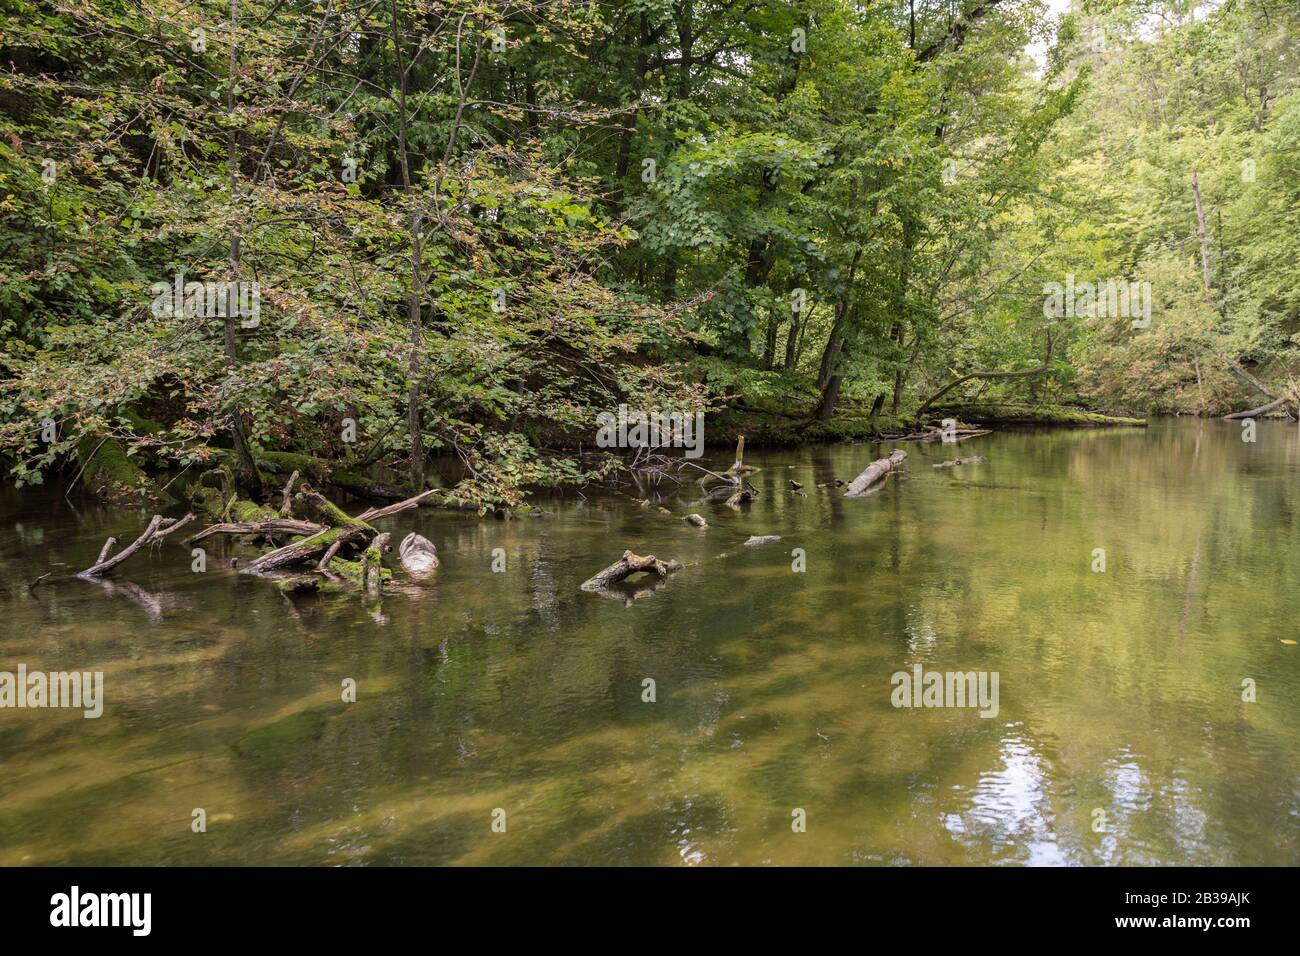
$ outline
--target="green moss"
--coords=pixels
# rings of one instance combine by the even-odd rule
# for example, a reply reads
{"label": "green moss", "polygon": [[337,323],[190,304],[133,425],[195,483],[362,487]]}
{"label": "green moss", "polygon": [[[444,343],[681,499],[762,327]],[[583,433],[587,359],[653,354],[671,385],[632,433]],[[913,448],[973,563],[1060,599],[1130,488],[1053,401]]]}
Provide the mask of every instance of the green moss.
{"label": "green moss", "polygon": [[84,436],[79,443],[76,453],[79,464],[83,468],[81,480],[86,490],[97,498],[108,502],[157,501],[164,497],[158,486],[127,454],[123,446],[113,438],[101,439],[94,436]]}
{"label": "green moss", "polygon": [[348,467],[344,463],[333,462],[307,455],[289,452],[268,452],[258,453],[258,464],[275,474],[288,476],[295,469],[318,484],[326,483],[364,497],[373,495],[377,488],[385,487],[382,483]]}
{"label": "green moss", "polygon": [[1070,427],[1095,427],[1112,426],[1143,427],[1147,424],[1145,419],[1107,415],[1062,405],[1002,403],[973,403],[951,406],[932,407],[929,411],[936,416],[952,417],[958,416],[967,421],[988,424],[1048,425]]}
{"label": "green moss", "polygon": [[[364,587],[364,561],[352,561],[335,556],[330,562],[327,569],[342,577],[358,587]],[[387,568],[380,568],[382,579],[386,582],[392,579],[392,573]],[[368,557],[371,552],[379,553],[374,549],[369,549],[366,553]]]}
{"label": "green moss", "polygon": [[291,596],[299,596],[312,593],[327,594],[342,593],[351,589],[346,582],[341,582],[319,574],[307,573],[288,577],[280,577],[273,579],[277,587],[282,593]]}

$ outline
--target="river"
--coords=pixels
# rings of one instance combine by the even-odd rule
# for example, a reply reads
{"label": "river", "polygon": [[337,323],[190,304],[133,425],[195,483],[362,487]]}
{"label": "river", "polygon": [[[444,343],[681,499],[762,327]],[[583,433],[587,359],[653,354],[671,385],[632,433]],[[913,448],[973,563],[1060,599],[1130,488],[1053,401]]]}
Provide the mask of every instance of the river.
{"label": "river", "polygon": [[[747,453],[762,497],[740,511],[697,503],[693,485],[666,497],[673,518],[609,493],[538,500],[547,515],[505,522],[427,509],[386,520],[396,540],[414,527],[437,544],[443,565],[429,585],[397,583],[376,606],[352,594],[286,599],[267,581],[227,569],[228,556],[255,551],[210,540],[206,572],[193,572],[190,549],[175,539],[120,566],[110,583],[26,584],[43,571],[89,566],[107,535],[132,540],[148,518],[131,509],[98,509],[49,489],[0,490],[0,669],[103,671],[104,715],[49,709],[0,709],[0,864],[1300,864],[1300,645],[1300,508],[1300,428],[1265,422],[1248,444],[1238,423],[1180,420],[1141,429],[1005,432],[951,446],[907,444],[906,472],[873,496],[851,500],[817,484],[851,478],[883,449],[866,443]],[[914,675],[921,670],[997,675],[997,715],[968,706],[896,707],[895,674]],[[584,592],[578,585],[627,549],[682,561],[687,567],[633,601]],[[932,468],[955,454],[988,456],[985,464]],[[709,519],[706,531],[678,520],[693,510]],[[748,535],[782,535],[782,541],[746,548]]]}

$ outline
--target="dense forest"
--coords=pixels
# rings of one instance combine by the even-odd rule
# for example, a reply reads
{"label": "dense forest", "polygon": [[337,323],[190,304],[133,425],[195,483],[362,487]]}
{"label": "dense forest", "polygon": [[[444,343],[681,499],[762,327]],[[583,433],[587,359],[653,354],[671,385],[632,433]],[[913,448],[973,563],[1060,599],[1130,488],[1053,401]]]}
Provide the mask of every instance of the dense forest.
{"label": "dense forest", "polygon": [[1059,15],[1039,0],[204,0],[8,0],[0,37],[0,463],[17,482],[77,481],[98,494],[162,497],[219,471],[251,501],[267,501],[292,469],[359,495],[392,488],[394,499],[437,482],[437,461],[456,466],[455,499],[481,508],[517,505],[529,489],[582,484],[607,474],[615,461],[595,448],[596,415],[618,407],[707,412],[706,438],[782,441],[870,437],[983,404],[1121,414],[1293,413],[1300,391],[1300,6],[1293,0],[1075,0]]}

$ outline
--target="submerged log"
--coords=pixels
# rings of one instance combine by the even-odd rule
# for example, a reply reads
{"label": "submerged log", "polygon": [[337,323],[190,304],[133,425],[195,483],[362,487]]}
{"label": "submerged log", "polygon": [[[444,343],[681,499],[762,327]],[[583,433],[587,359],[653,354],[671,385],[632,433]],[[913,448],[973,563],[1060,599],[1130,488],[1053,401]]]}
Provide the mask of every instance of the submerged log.
{"label": "submerged log", "polygon": [[435,546],[427,539],[413,531],[403,539],[398,549],[399,559],[404,569],[414,577],[423,577],[430,574],[439,567],[440,563]]}
{"label": "submerged log", "polygon": [[764,535],[762,536],[750,536],[743,544],[747,546],[755,546],[781,541],[783,536],[777,535]]}
{"label": "submerged log", "polygon": [[640,572],[656,573],[659,577],[664,577],[681,569],[682,565],[676,561],[662,561],[652,555],[639,556],[627,549],[621,559],[595,575],[580,586],[584,590],[598,590]]}
{"label": "submerged log", "polygon": [[874,489],[878,485],[892,472],[897,470],[907,456],[906,452],[900,449],[895,449],[889,457],[874,461],[849,484],[845,492],[845,497],[859,497]]}
{"label": "submerged log", "polygon": [[952,459],[939,463],[933,465],[934,468],[944,468],[955,467],[970,464],[985,463],[987,459],[983,456],[968,456],[970,457]]}

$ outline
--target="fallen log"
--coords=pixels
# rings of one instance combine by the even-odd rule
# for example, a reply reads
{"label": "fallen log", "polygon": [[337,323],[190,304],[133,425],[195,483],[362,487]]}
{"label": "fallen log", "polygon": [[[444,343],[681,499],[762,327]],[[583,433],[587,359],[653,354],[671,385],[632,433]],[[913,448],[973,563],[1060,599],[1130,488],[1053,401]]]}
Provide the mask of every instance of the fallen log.
{"label": "fallen log", "polygon": [[193,543],[214,535],[263,535],[286,534],[301,536],[310,536],[329,529],[326,525],[290,518],[278,518],[264,521],[250,522],[225,522],[212,525],[187,539],[187,543]]}
{"label": "fallen log", "polygon": [[682,569],[682,565],[676,561],[662,561],[652,555],[639,556],[626,549],[621,559],[598,573],[581,585],[582,590],[597,590],[622,580],[634,574],[644,572],[657,574],[661,578]]}
{"label": "fallen log", "polygon": [[357,516],[357,520],[368,522],[400,513],[418,506],[424,500],[438,493],[440,489],[430,489],[387,506],[368,509]]}
{"label": "fallen log", "polygon": [[362,526],[328,528],[316,534],[273,550],[254,560],[242,569],[244,573],[259,574],[300,564],[317,561],[319,556],[333,549],[331,557],[339,551],[335,544],[340,546],[357,541],[374,533],[373,529]]}
{"label": "fallen log", "polygon": [[403,568],[414,577],[424,577],[436,570],[440,564],[435,547],[429,540],[413,532],[405,537],[399,546],[399,559]]}
{"label": "fallen log", "polygon": [[900,449],[895,449],[889,457],[874,461],[849,484],[845,492],[845,497],[859,497],[873,489],[880,483],[892,472],[897,470],[907,456],[906,452]]}
{"label": "fallen log", "polygon": [[965,440],[971,438],[984,436],[992,433],[992,429],[976,428],[958,428],[946,430],[941,427],[921,432],[915,432],[889,439],[893,441],[916,441],[928,443],[935,441],[943,441],[947,435],[948,441],[952,442]]}
{"label": "fallen log", "polygon": [[1145,427],[1146,419],[1107,415],[1062,405],[1001,402],[968,402],[960,404],[937,406],[930,410],[931,415],[988,425],[1042,425],[1068,427]]}
{"label": "fallen log", "polygon": [[1223,416],[1223,420],[1237,420],[1256,417],[1267,413],[1281,406],[1285,406],[1290,400],[1286,397],[1282,397],[1259,407],[1239,412],[1228,414]]}

